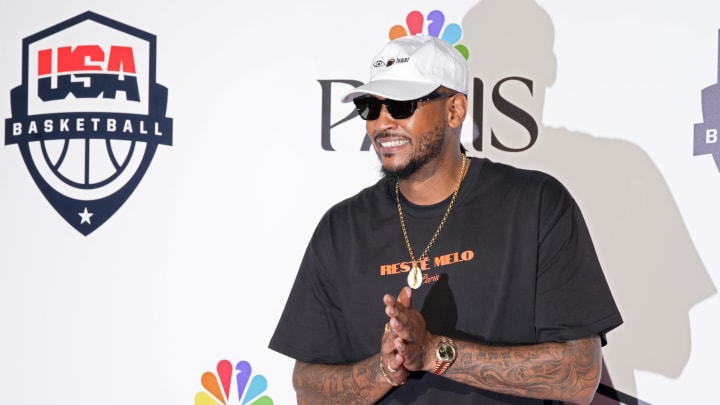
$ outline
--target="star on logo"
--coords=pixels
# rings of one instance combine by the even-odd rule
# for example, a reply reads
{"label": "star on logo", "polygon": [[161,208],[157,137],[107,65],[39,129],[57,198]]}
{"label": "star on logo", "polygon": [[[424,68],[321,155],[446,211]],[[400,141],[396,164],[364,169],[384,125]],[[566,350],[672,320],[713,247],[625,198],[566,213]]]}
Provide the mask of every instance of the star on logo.
{"label": "star on logo", "polygon": [[87,207],[85,207],[84,210],[84,212],[78,214],[81,218],[81,224],[86,223],[91,224],[90,218],[94,215],[93,213],[89,213]]}

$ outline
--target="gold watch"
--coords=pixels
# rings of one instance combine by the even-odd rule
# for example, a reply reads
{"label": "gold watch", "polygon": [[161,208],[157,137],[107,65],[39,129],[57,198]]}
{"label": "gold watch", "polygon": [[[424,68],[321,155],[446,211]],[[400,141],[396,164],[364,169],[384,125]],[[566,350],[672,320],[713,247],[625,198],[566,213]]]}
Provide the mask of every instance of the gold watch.
{"label": "gold watch", "polygon": [[441,375],[452,365],[456,358],[456,347],[452,339],[443,336],[440,343],[436,349],[436,364],[432,372],[436,375]]}

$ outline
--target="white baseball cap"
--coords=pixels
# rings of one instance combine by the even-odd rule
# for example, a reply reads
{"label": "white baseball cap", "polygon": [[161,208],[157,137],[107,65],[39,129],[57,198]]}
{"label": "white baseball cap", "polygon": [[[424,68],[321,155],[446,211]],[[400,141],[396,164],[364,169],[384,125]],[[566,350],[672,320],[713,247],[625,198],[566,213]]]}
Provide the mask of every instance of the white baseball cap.
{"label": "white baseball cap", "polygon": [[460,52],[443,40],[429,35],[414,35],[401,37],[390,42],[371,60],[370,75],[370,81],[348,92],[341,98],[341,102],[350,102],[356,97],[368,94],[401,101],[420,98],[430,93],[438,87],[443,86],[464,94],[468,93],[468,76],[467,62]]}

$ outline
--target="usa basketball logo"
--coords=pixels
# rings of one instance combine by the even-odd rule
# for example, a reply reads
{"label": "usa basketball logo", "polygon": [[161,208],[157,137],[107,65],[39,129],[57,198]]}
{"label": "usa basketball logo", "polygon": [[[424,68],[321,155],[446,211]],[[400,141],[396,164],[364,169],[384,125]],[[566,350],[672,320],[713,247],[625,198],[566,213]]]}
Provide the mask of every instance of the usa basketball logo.
{"label": "usa basketball logo", "polygon": [[17,146],[34,181],[47,200],[64,219],[83,235],[88,235],[108,220],[132,194],[146,172],[159,145],[172,146],[172,119],[166,116],[168,89],[156,83],[156,39],[154,35],[91,12],[86,12],[24,39],[22,46],[22,84],[11,91],[11,105],[12,117],[5,120],[5,144]]}

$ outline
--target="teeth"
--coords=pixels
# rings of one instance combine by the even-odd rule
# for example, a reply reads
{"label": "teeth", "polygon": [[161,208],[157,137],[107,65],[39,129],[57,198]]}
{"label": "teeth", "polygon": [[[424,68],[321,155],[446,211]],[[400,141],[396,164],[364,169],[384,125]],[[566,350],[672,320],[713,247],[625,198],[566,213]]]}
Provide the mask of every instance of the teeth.
{"label": "teeth", "polygon": [[397,147],[402,145],[408,142],[407,140],[391,140],[393,141],[382,142],[380,143],[382,147]]}

